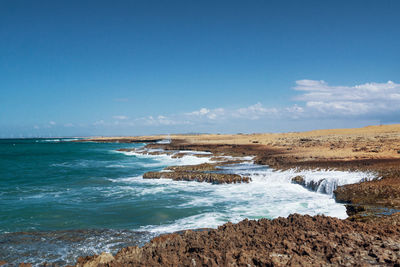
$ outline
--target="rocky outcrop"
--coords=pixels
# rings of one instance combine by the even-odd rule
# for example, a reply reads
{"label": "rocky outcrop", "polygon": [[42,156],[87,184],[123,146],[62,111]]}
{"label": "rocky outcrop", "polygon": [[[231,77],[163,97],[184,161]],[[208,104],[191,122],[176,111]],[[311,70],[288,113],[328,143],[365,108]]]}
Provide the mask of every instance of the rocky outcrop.
{"label": "rocky outcrop", "polygon": [[[260,266],[337,266],[396,265],[400,264],[400,228],[398,222],[400,218],[399,214],[392,215],[389,219],[367,224],[322,216],[304,216],[296,214],[288,217],[271,220],[263,219],[257,221],[251,220],[245,220],[237,224],[227,223],[214,230],[200,232],[196,231],[185,231],[181,234],[170,234],[157,237],[143,247],[129,247],[121,250],[108,262],[97,266]],[[78,267],[89,266],[94,262],[98,262],[99,256],[95,256],[80,258],[77,263]]]}
{"label": "rocky outcrop", "polygon": [[338,187],[335,191],[335,196],[337,201],[347,203],[359,204],[368,205],[376,205],[389,207],[400,208],[400,178],[387,178],[385,179],[372,181],[354,184],[351,184]]}
{"label": "rocky outcrop", "polygon": [[176,171],[172,171],[170,172],[148,172],[143,175],[143,179],[157,179],[164,178],[171,179],[179,181],[190,181],[205,182],[217,184],[230,183],[243,183],[241,182],[248,183],[251,179],[248,177],[242,176],[235,174],[210,173],[202,172],[198,172]]}
{"label": "rocky outcrop", "polygon": [[100,266],[105,265],[111,262],[115,259],[113,255],[109,253],[104,252],[94,258],[90,261],[87,262],[83,265],[86,267],[96,267]]}

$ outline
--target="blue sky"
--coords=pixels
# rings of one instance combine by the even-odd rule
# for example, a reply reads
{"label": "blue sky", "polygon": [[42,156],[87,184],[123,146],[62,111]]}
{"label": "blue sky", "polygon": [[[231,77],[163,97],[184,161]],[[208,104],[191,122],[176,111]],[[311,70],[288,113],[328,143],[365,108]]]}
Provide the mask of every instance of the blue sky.
{"label": "blue sky", "polygon": [[400,1],[147,1],[4,1],[0,2],[0,137],[103,135],[130,135],[168,133],[206,132],[237,133],[294,131],[321,128],[355,127],[373,124],[400,122]]}

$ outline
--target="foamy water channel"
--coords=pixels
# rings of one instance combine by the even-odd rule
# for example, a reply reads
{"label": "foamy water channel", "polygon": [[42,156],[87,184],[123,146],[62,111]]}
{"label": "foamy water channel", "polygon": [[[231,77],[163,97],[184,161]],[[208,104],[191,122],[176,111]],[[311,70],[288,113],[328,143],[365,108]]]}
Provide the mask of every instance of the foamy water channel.
{"label": "foamy water channel", "polygon": [[[285,217],[293,213],[313,215],[322,214],[343,219],[347,217],[345,206],[335,202],[333,192],[337,186],[355,183],[376,178],[376,174],[364,172],[353,172],[322,170],[308,171],[299,171],[295,170],[277,171],[267,167],[253,164],[250,157],[246,157],[244,163],[229,165],[220,168],[221,172],[238,174],[251,177],[252,181],[248,183],[236,184],[212,184],[204,182],[182,181],[174,181],[170,179],[144,179],[140,176],[113,180],[114,182],[137,189],[138,195],[160,195],[171,196],[175,194],[185,195],[183,202],[172,208],[201,207],[203,212],[182,218],[166,224],[141,226],[138,230],[142,230],[159,233],[172,232],[184,229],[207,228],[214,228],[226,222],[238,222],[246,218],[251,219]],[[179,153],[187,152],[186,156],[175,159],[170,155],[145,155],[133,152],[121,152],[129,156],[157,159],[160,165],[191,165],[212,162],[208,157],[196,157],[194,154],[203,152],[185,151],[179,151]],[[319,187],[314,191],[308,189],[303,186],[292,183],[292,178],[296,176],[302,176],[307,186],[312,182],[319,183]]]}

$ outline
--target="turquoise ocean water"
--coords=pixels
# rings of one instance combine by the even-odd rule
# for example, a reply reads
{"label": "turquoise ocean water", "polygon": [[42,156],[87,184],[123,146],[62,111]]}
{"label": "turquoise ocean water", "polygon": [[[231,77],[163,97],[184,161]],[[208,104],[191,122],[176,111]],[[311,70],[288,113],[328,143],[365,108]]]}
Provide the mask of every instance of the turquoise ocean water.
{"label": "turquoise ocean water", "polygon": [[312,192],[298,185],[291,184],[287,178],[293,174],[274,172],[265,167],[248,164],[227,167],[220,171],[237,173],[251,176],[254,181],[249,184],[221,185],[193,182],[181,182],[164,179],[158,180],[145,180],[141,175],[148,171],[162,170],[165,166],[174,165],[194,164],[209,161],[209,158],[199,158],[190,154],[180,159],[174,159],[168,156],[147,156],[126,152],[116,152],[120,148],[141,148],[145,144],[134,144],[73,142],[69,139],[0,139],[0,259],[12,263],[28,261],[38,264],[45,261],[62,265],[74,263],[77,257],[105,251],[116,252],[119,248],[131,245],[141,245],[157,234],[187,229],[210,227],[216,227],[228,221],[236,222],[245,218],[256,219],[264,217],[273,218],[296,212],[304,214],[325,214],[340,217],[346,217],[344,206],[335,202],[331,195]]}

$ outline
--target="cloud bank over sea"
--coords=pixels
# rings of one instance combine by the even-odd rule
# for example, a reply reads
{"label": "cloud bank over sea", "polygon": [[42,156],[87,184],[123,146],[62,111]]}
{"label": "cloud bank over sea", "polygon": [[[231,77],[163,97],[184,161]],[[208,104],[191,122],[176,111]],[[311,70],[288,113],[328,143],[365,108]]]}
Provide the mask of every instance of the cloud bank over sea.
{"label": "cloud bank over sea", "polygon": [[31,132],[36,133],[46,133],[53,136],[60,132],[68,132],[74,135],[130,134],[204,132],[214,132],[229,133],[242,132],[246,133],[255,132],[298,130],[306,130],[315,128],[316,123],[320,127],[352,127],[365,126],[370,124],[391,123],[400,122],[397,118],[400,113],[400,84],[390,81],[382,83],[372,82],[353,85],[330,85],[327,81],[304,79],[295,81],[295,86],[291,89],[296,95],[290,99],[291,105],[285,106],[263,105],[263,99],[259,99],[252,105],[233,108],[229,107],[203,107],[193,110],[172,114],[152,114],[152,109],[148,110],[149,115],[138,117],[133,114],[125,113],[112,114],[107,118],[101,118],[91,123],[81,124],[70,122],[57,122],[52,120],[46,123],[32,125]]}

